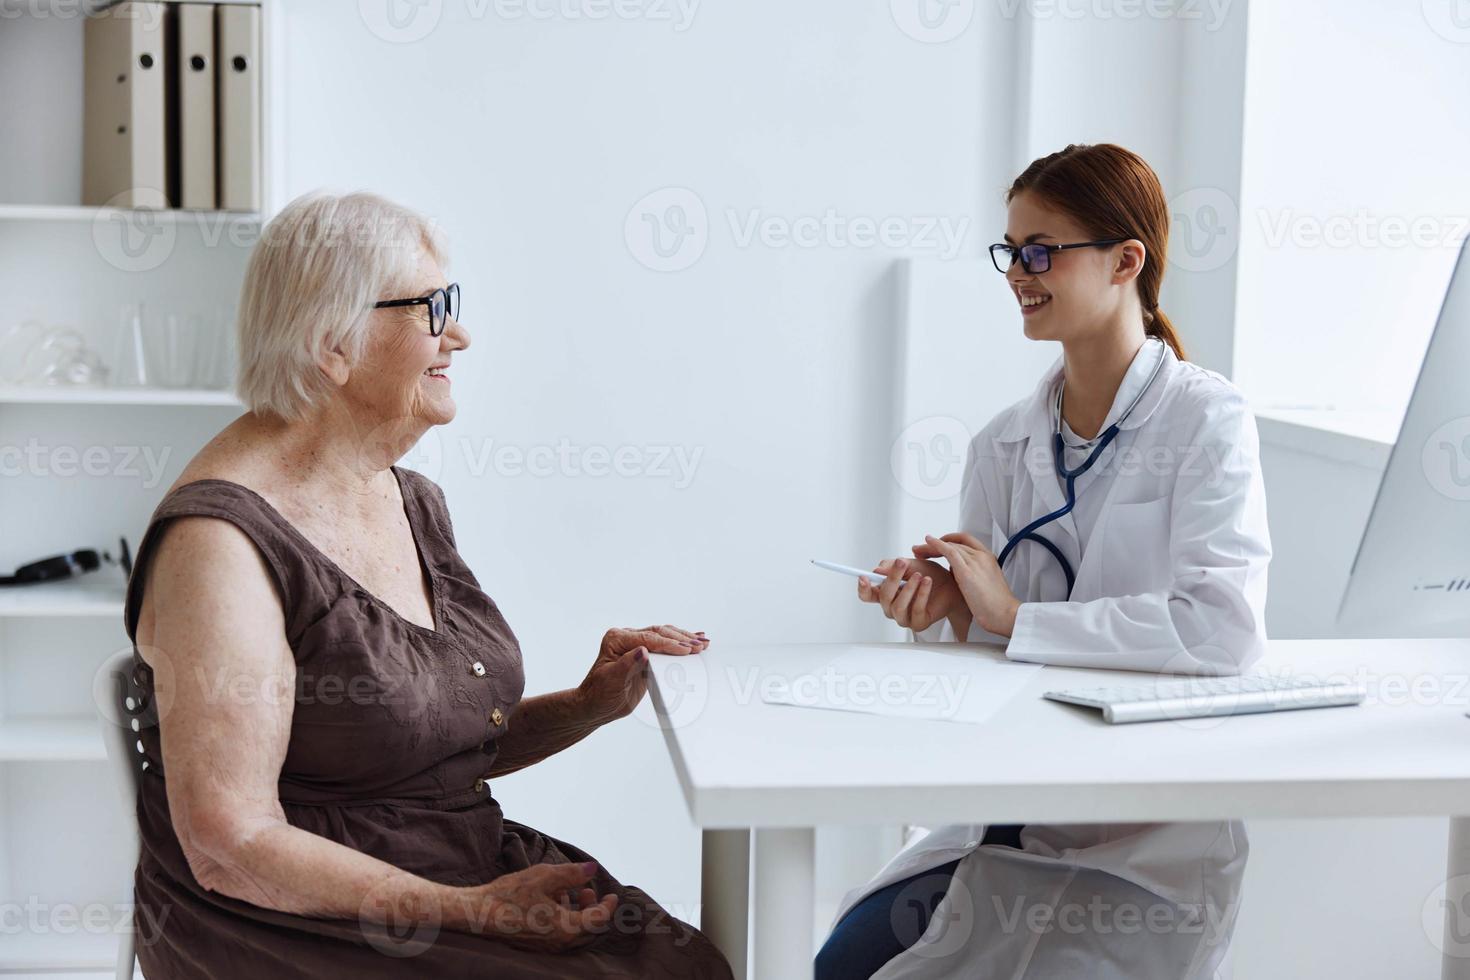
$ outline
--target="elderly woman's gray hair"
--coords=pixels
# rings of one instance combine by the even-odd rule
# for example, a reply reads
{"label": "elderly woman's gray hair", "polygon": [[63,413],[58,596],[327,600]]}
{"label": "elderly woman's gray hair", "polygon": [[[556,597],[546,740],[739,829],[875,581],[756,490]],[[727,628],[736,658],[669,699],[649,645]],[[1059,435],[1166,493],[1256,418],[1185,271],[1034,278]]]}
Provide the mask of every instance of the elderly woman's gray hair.
{"label": "elderly woman's gray hair", "polygon": [[330,383],[318,366],[319,354],[339,347],[351,361],[359,355],[366,323],[374,303],[410,287],[423,255],[445,264],[443,239],[432,223],[419,214],[376,195],[364,193],[342,195],[314,192],[296,198],[266,225],[249,261],[241,294],[237,331],[239,366],[238,394],[252,412],[297,420],[329,393]]}

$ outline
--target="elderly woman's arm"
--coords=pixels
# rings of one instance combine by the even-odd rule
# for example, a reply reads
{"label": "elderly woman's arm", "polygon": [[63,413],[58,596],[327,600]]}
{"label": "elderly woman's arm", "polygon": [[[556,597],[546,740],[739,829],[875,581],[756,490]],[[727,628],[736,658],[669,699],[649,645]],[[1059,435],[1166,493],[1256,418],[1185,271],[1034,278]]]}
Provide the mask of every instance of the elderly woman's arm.
{"label": "elderly woman's arm", "polygon": [[604,724],[630,714],[646,694],[648,683],[646,652],[682,655],[701,653],[710,643],[703,635],[664,624],[643,629],[611,629],[604,635],[596,661],[580,687],[523,700],[511,717],[508,729],[497,741],[498,750],[491,776],[505,775],[526,768],[578,742]]}
{"label": "elderly woman's arm", "polygon": [[535,948],[562,949],[588,941],[610,916],[616,900],[610,895],[600,900],[585,887],[593,870],[581,865],[535,867],[471,889],[441,885],[288,824],[277,794],[277,782],[288,745],[294,706],[295,663],[285,639],[282,609],[265,565],[249,539],[232,524],[211,518],[185,517],[170,524],[148,575],[148,605],[138,631],[139,650],[154,670],[165,778],[172,824],[194,876],[204,888],[266,908],[311,917],[384,921],[429,915],[448,928],[492,934]]}

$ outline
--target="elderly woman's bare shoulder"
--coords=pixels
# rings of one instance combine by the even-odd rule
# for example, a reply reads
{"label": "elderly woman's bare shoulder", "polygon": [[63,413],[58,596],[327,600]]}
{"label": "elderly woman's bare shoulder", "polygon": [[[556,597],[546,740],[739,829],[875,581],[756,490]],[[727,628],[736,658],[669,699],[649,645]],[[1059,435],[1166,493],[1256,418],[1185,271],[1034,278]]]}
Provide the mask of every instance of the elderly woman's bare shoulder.
{"label": "elderly woman's bare shoulder", "polygon": [[[140,636],[151,632],[155,610],[168,610],[169,616],[219,615],[225,606],[237,608],[242,604],[267,618],[281,616],[279,599],[268,563],[256,544],[239,523],[217,513],[178,513],[152,529],[151,556],[144,569],[144,590],[138,625]],[[219,481],[244,488],[254,494],[265,481],[258,470],[239,461],[208,453],[207,448],[188,464],[165,497],[191,485]]]}
{"label": "elderly woman's bare shoulder", "polygon": [[[208,516],[179,516],[168,521],[146,570],[143,595],[138,614],[136,636],[140,650],[163,643],[173,647],[181,637],[207,642],[201,649],[233,649],[237,642],[219,643],[223,638],[238,641],[280,633],[285,615],[265,560],[249,537],[234,523]],[[198,643],[190,641],[184,648],[194,649]]]}

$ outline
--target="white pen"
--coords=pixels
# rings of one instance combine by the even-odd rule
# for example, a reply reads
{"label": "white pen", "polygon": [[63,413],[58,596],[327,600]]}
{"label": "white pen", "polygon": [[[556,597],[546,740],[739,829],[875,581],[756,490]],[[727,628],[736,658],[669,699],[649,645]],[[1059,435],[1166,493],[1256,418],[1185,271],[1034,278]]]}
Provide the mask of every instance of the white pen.
{"label": "white pen", "polygon": [[812,564],[828,570],[848,575],[867,579],[871,584],[878,585],[884,582],[886,578],[883,574],[827,561],[812,559]]}

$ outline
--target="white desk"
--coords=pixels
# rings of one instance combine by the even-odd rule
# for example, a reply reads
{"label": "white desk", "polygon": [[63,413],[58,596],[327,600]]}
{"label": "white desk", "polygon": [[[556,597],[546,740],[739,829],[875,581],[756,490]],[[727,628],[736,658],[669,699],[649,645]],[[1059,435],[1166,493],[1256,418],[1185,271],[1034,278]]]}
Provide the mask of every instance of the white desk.
{"label": "white desk", "polygon": [[[841,824],[1051,823],[1439,815],[1451,817],[1443,943],[1445,980],[1470,980],[1470,717],[1470,640],[1277,640],[1257,671],[1355,677],[1368,685],[1368,701],[1357,707],[1110,726],[1094,711],[1043,701],[1042,690],[1155,680],[1156,674],[1045,668],[1023,693],[982,726],[763,704],[760,678],[813,671],[849,645],[714,646],[698,658],[652,657],[652,698],[692,819],[704,830],[703,926],[745,976],[752,829],[755,837],[753,978],[808,976],[812,959],[814,827]],[[977,657],[1004,658],[995,646],[969,645]],[[896,663],[912,644],[891,644]]]}

